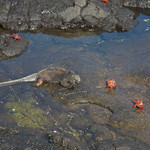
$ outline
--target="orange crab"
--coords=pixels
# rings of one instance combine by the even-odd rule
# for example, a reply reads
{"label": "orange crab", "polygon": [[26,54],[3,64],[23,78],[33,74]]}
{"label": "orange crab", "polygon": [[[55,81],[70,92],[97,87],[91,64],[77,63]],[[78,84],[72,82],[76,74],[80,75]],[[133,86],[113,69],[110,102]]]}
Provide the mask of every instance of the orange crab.
{"label": "orange crab", "polygon": [[21,36],[20,36],[17,34],[13,34],[9,37],[12,38],[16,39],[14,40],[19,40],[20,41],[21,40]]}
{"label": "orange crab", "polygon": [[107,89],[108,87],[110,91],[112,89],[116,90],[117,86],[117,84],[116,84],[114,79],[107,79],[106,81],[105,79],[106,87]]}
{"label": "orange crab", "polygon": [[134,105],[134,106],[131,107],[134,108],[136,107],[138,110],[143,110],[144,106],[143,101],[138,99],[136,99],[134,100],[130,101],[135,104]]}
{"label": "orange crab", "polygon": [[108,4],[108,0],[102,0],[101,1],[105,3],[103,4]]}

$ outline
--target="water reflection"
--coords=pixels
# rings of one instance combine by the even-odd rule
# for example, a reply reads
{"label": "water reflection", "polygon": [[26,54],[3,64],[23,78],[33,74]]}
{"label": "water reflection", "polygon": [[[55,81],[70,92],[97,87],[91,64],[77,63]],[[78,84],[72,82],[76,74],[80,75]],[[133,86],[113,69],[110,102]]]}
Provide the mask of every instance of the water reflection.
{"label": "water reflection", "polygon": [[86,27],[82,28],[68,29],[64,30],[66,29],[42,29],[32,32],[35,33],[40,33],[40,32],[44,34],[58,36],[64,38],[71,38],[76,37],[80,38],[78,37],[91,36],[97,34],[95,33],[100,34],[101,32],[99,31],[98,33],[96,28],[92,29],[94,28],[89,29],[91,28],[84,28]]}

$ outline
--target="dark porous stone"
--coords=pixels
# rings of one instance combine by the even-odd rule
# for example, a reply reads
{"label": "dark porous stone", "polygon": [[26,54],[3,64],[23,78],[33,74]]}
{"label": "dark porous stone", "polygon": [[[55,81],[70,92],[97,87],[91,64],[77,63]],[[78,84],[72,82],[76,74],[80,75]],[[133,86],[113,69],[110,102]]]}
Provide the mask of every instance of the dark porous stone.
{"label": "dark porous stone", "polygon": [[124,6],[133,7],[146,8],[150,8],[150,1],[148,0],[126,0],[124,4]]}
{"label": "dark porous stone", "polygon": [[23,37],[21,37],[21,40],[16,40],[12,38],[11,39],[9,34],[0,34],[0,60],[8,59],[13,58],[22,54],[24,50],[28,47],[29,42],[27,38]]}
{"label": "dark porous stone", "polygon": [[136,17],[134,12],[126,8],[122,8],[118,9],[116,17],[118,19],[117,28],[118,29],[120,30],[118,31],[127,31],[131,29],[137,25],[138,23],[138,21],[134,19],[136,18]]}
{"label": "dark porous stone", "polygon": [[19,130],[14,128],[2,126],[0,126],[0,135],[9,134],[18,134],[19,132]]}
{"label": "dark porous stone", "polygon": [[71,137],[67,137],[60,135],[53,135],[49,134],[48,137],[49,135],[49,141],[50,143],[63,148],[65,149],[74,150],[84,150],[82,149],[86,150],[88,149],[84,146],[83,148],[81,144]]}
{"label": "dark porous stone", "polygon": [[138,21],[136,20],[127,20],[126,22],[122,21],[119,22],[116,26],[116,30],[119,32],[125,32],[131,29],[137,25],[138,23]]}
{"label": "dark porous stone", "polygon": [[[133,17],[135,12],[124,7],[125,6],[137,7],[146,8],[150,8],[150,3],[146,0],[139,1],[133,0],[117,0],[109,1],[106,6],[102,1],[92,0],[64,0],[63,2],[58,0],[53,1],[45,0],[41,1],[33,0],[25,0],[27,1],[22,0],[16,1],[18,0],[9,1],[11,0],[6,0],[5,2],[1,1],[0,4],[0,27],[3,28],[18,31],[25,31],[29,30],[31,31],[46,28],[44,29],[51,28],[51,29],[56,28],[63,29],[81,27],[90,27],[88,28],[94,27],[98,28],[103,31],[107,32],[111,32],[115,30],[115,27],[121,31],[127,31],[136,26],[138,22],[135,20],[137,16]],[[110,24],[110,26],[107,25]]]}
{"label": "dark porous stone", "polygon": [[100,144],[96,144],[90,149],[95,150],[116,150],[114,146],[110,143],[105,144],[101,143]]}
{"label": "dark porous stone", "polygon": [[33,137],[34,136],[30,134],[26,135],[25,135],[21,133],[19,128],[13,127],[0,126],[0,150],[31,150],[35,149],[36,150],[36,149],[51,150],[60,150],[60,148],[50,145],[47,141],[47,140],[40,138],[42,139],[37,139]]}

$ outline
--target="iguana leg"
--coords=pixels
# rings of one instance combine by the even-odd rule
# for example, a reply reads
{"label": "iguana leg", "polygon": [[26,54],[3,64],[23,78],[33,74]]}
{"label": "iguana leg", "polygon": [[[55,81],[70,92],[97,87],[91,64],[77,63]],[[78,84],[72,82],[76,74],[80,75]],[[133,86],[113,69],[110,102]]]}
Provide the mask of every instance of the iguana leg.
{"label": "iguana leg", "polygon": [[73,89],[74,87],[75,86],[71,83],[67,81],[69,80],[66,79],[62,79],[64,80],[60,81],[60,86],[61,84],[64,88],[65,87],[69,89]]}
{"label": "iguana leg", "polygon": [[42,85],[43,81],[42,79],[38,79],[37,82],[36,86],[38,87],[38,86]]}

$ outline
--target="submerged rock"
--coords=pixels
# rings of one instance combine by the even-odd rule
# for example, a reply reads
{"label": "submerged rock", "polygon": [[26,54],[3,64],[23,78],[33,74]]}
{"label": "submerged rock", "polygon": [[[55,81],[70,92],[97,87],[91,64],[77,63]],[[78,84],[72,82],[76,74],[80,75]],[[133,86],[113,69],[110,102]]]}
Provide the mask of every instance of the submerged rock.
{"label": "submerged rock", "polygon": [[137,64],[127,69],[124,73],[124,75],[126,79],[136,83],[142,85],[149,87],[150,87],[150,64],[148,63],[144,63],[140,64]]}
{"label": "submerged rock", "polygon": [[130,111],[132,112],[128,111],[124,112],[125,111],[122,111],[115,113],[110,117],[109,124],[110,125],[115,128],[124,129],[134,130],[138,130],[145,129],[146,127],[150,126],[150,118],[148,114],[138,111],[137,112],[135,111]]}
{"label": "submerged rock", "polygon": [[24,101],[16,102],[7,102],[6,104],[6,108],[9,109],[9,113],[12,115],[16,122],[18,126],[24,127],[37,128],[41,128],[45,125],[48,124],[47,118],[44,113],[44,111],[37,107],[36,106],[36,101],[33,99],[29,99],[26,103],[25,99]]}

